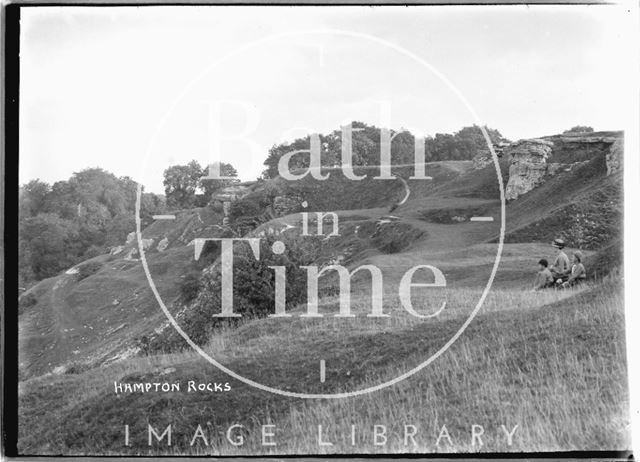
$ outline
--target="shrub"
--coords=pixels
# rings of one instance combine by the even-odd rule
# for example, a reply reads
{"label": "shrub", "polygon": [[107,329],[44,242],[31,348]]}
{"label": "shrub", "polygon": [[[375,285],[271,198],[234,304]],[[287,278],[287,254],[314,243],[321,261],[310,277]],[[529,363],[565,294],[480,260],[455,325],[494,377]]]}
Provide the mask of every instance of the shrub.
{"label": "shrub", "polygon": [[217,200],[213,200],[215,201],[210,202],[209,207],[210,205],[211,210],[217,213],[223,213],[224,210],[223,203]]}
{"label": "shrub", "polygon": [[95,258],[96,257],[101,255],[105,253],[104,248],[100,246],[95,245],[91,245],[84,253],[82,258],[87,259]]}
{"label": "shrub", "polygon": [[155,275],[165,275],[171,266],[171,263],[168,261],[157,261],[149,265],[150,267],[150,271]]}
{"label": "shrub", "polygon": [[571,128],[571,129],[563,131],[563,134],[580,133],[590,133],[595,132],[593,128],[589,126],[575,126]]}
{"label": "shrub", "polygon": [[[233,308],[234,313],[242,314],[243,318],[213,318],[213,314],[221,311],[221,272],[217,264],[200,277],[196,277],[201,273],[194,271],[186,276],[181,288],[183,302],[187,305],[178,321],[183,329],[195,343],[201,345],[207,342],[215,328],[225,325],[233,325],[240,320],[253,317],[265,317],[274,311],[275,288],[274,271],[268,266],[284,266],[286,270],[286,306],[293,306],[306,302],[306,272],[301,267],[312,263],[317,257],[321,248],[321,239],[294,237],[286,238],[280,234],[279,239],[285,242],[286,250],[282,255],[273,254],[270,247],[277,238],[270,236],[260,239],[260,259],[256,260],[248,245],[237,245],[234,249],[234,267]],[[188,345],[173,329],[167,329],[153,338],[146,337],[138,340],[138,344],[145,353],[178,351]]]}
{"label": "shrub", "polygon": [[77,280],[79,281],[84,279],[94,274],[99,271],[103,267],[102,263],[95,261],[91,261],[86,263],[85,263],[78,266]]}
{"label": "shrub", "polygon": [[25,310],[32,307],[33,306],[38,303],[37,297],[32,293],[26,293],[20,297],[19,300],[19,313],[21,313]]}
{"label": "shrub", "polygon": [[246,197],[235,201],[231,203],[229,214],[232,220],[234,220],[240,217],[247,216],[251,217],[261,214],[263,210],[260,203],[259,198],[253,197]]}
{"label": "shrub", "polygon": [[200,275],[200,271],[192,271],[185,276],[180,286],[180,290],[182,299],[185,303],[189,303],[193,301],[197,296],[201,288]]}
{"label": "shrub", "polygon": [[407,224],[401,223],[391,223],[380,227],[374,234],[372,242],[376,248],[382,252],[389,254],[397,253],[404,250],[417,240],[423,236],[425,232]]}

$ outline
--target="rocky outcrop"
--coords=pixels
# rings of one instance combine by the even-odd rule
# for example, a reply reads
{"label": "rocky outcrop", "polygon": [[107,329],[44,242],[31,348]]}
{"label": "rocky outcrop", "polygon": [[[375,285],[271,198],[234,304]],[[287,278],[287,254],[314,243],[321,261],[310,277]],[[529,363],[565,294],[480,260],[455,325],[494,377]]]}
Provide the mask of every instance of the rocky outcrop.
{"label": "rocky outcrop", "polygon": [[236,184],[224,188],[220,190],[212,196],[211,200],[212,206],[217,207],[217,204],[222,204],[222,210],[224,215],[223,220],[223,226],[228,226],[230,222],[229,214],[230,212],[231,203],[247,195],[252,190],[249,186],[242,184]]}
{"label": "rocky outcrop", "polygon": [[505,154],[511,162],[509,169],[509,179],[506,187],[505,196],[506,200],[513,200],[531,190],[544,181],[544,178],[547,173],[547,159],[551,153],[553,143],[549,141],[538,139],[530,139],[528,140],[521,140],[512,144],[505,149]]}
{"label": "rocky outcrop", "polygon": [[125,248],[125,246],[115,246],[110,249],[110,255],[117,255],[121,253]]}
{"label": "rocky outcrop", "polygon": [[[472,162],[473,168],[477,170],[482,169],[489,165],[493,163],[493,158],[491,152],[488,148],[484,148],[479,150],[477,154],[473,157]],[[501,159],[504,154],[504,150],[510,146],[510,142],[501,141],[501,142],[493,144],[493,149],[497,157]]]}
{"label": "rocky outcrop", "polygon": [[163,252],[168,247],[169,243],[169,241],[167,237],[165,237],[161,240],[160,240],[157,246],[157,250],[160,252]]}
{"label": "rocky outcrop", "polygon": [[473,158],[472,161],[473,168],[477,170],[483,168],[492,163],[492,156],[490,151],[488,149],[484,150],[480,150]]}
{"label": "rocky outcrop", "polygon": [[548,163],[547,166],[547,173],[550,177],[555,175],[564,168],[565,168],[565,164],[559,163]]}
{"label": "rocky outcrop", "polygon": [[606,159],[607,175],[613,174],[622,170],[623,158],[623,139],[617,139],[611,146],[610,150],[606,155]]}
{"label": "rocky outcrop", "polygon": [[577,162],[589,161],[599,156],[606,156],[615,142],[623,139],[624,133],[620,131],[603,131],[601,132],[565,134],[543,137],[542,139],[553,142],[553,150],[548,162],[568,164],[573,164]]}
{"label": "rocky outcrop", "polygon": [[251,191],[250,187],[239,184],[224,187],[218,191],[212,196],[212,200],[216,201],[225,202],[232,202],[243,197]]}

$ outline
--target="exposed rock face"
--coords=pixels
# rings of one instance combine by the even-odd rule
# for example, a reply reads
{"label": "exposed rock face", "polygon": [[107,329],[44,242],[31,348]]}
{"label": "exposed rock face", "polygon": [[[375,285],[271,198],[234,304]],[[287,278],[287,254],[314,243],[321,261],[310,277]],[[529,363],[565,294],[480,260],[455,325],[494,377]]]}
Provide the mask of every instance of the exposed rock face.
{"label": "exposed rock face", "polygon": [[621,139],[617,139],[611,146],[609,151],[606,156],[607,175],[609,175],[621,171],[622,167],[623,159],[623,142]]}
{"label": "exposed rock face", "polygon": [[138,254],[138,250],[139,249],[134,248],[130,249],[126,256],[125,255],[124,260],[129,261],[137,261],[137,258],[135,258]]}
{"label": "exposed rock face", "polygon": [[230,223],[229,215],[230,211],[231,203],[247,195],[251,190],[249,186],[238,184],[225,187],[212,196],[212,203],[222,203],[222,208],[224,215],[222,222],[224,226],[228,226]]}
{"label": "exposed rock face", "polygon": [[163,252],[168,247],[169,243],[169,241],[167,237],[165,237],[158,243],[157,248],[157,249],[159,252]]}
{"label": "exposed rock face", "polygon": [[492,157],[491,153],[488,149],[486,150],[481,150],[473,157],[472,161],[474,170],[481,169],[492,163]]}
{"label": "exposed rock face", "polygon": [[528,140],[521,140],[512,144],[505,150],[505,154],[509,156],[511,163],[509,170],[509,178],[505,193],[506,200],[512,200],[525,193],[531,190],[544,181],[544,177],[547,172],[547,159],[551,153],[552,142],[539,139],[530,139]]}
{"label": "exposed rock face", "polygon": [[127,235],[126,242],[125,244],[129,244],[133,242],[136,237],[136,232],[134,231],[135,232],[131,232]]}
{"label": "exposed rock face", "polygon": [[553,150],[548,162],[571,164],[578,162],[589,161],[601,155],[608,155],[612,145],[618,140],[622,140],[624,136],[623,132],[607,131],[609,132],[580,133],[555,135],[542,138],[554,143]]}
{"label": "exposed rock face", "polygon": [[115,246],[110,249],[110,255],[117,255],[123,251],[125,247],[123,246]]}
{"label": "exposed rock face", "polygon": [[233,185],[223,188],[216,193],[212,196],[212,200],[223,202],[230,202],[234,201],[243,197],[251,191],[249,187],[244,185],[236,184],[238,185]]}
{"label": "exposed rock face", "polygon": [[564,164],[558,163],[549,163],[547,166],[547,174],[551,176],[553,176],[561,170],[564,166]]}

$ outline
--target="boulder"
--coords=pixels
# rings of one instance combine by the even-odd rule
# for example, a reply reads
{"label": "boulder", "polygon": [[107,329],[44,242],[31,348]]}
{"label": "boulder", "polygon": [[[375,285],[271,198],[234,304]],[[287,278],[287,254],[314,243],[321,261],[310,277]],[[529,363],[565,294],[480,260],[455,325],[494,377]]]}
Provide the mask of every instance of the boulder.
{"label": "boulder", "polygon": [[610,175],[619,171],[621,171],[623,163],[623,143],[622,139],[617,139],[611,146],[609,151],[606,155],[606,159],[607,175]]}
{"label": "boulder", "polygon": [[137,261],[137,258],[135,258],[138,254],[138,250],[137,248],[134,248],[130,249],[126,256],[125,255],[124,260],[131,261]]}
{"label": "boulder", "polygon": [[544,177],[547,173],[547,159],[551,153],[553,143],[549,141],[538,139],[530,139],[526,140],[521,140],[512,144],[505,149],[505,153],[511,161],[509,169],[509,178],[505,193],[506,200],[513,200],[531,190],[544,181]]}
{"label": "boulder", "polygon": [[157,248],[157,249],[159,252],[163,252],[168,247],[169,243],[169,241],[167,237],[165,237],[158,243]]}
{"label": "boulder", "polygon": [[125,247],[123,246],[115,246],[110,249],[110,255],[117,255],[123,251]]}

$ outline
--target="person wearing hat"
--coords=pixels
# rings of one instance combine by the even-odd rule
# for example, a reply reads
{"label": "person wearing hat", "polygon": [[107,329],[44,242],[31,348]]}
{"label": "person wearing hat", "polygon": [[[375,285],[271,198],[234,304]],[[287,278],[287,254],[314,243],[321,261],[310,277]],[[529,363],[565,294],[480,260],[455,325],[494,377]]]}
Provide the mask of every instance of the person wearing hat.
{"label": "person wearing hat", "polygon": [[564,288],[576,285],[585,281],[586,281],[586,270],[582,262],[583,258],[582,252],[576,250],[573,254],[573,264],[571,269],[571,273],[568,280],[563,283],[562,287]]}
{"label": "person wearing hat", "polygon": [[563,250],[565,246],[565,241],[559,238],[553,241],[552,246],[558,249],[558,253],[550,269],[551,272],[555,280],[561,282],[570,274],[571,268],[570,262],[568,257]]}

